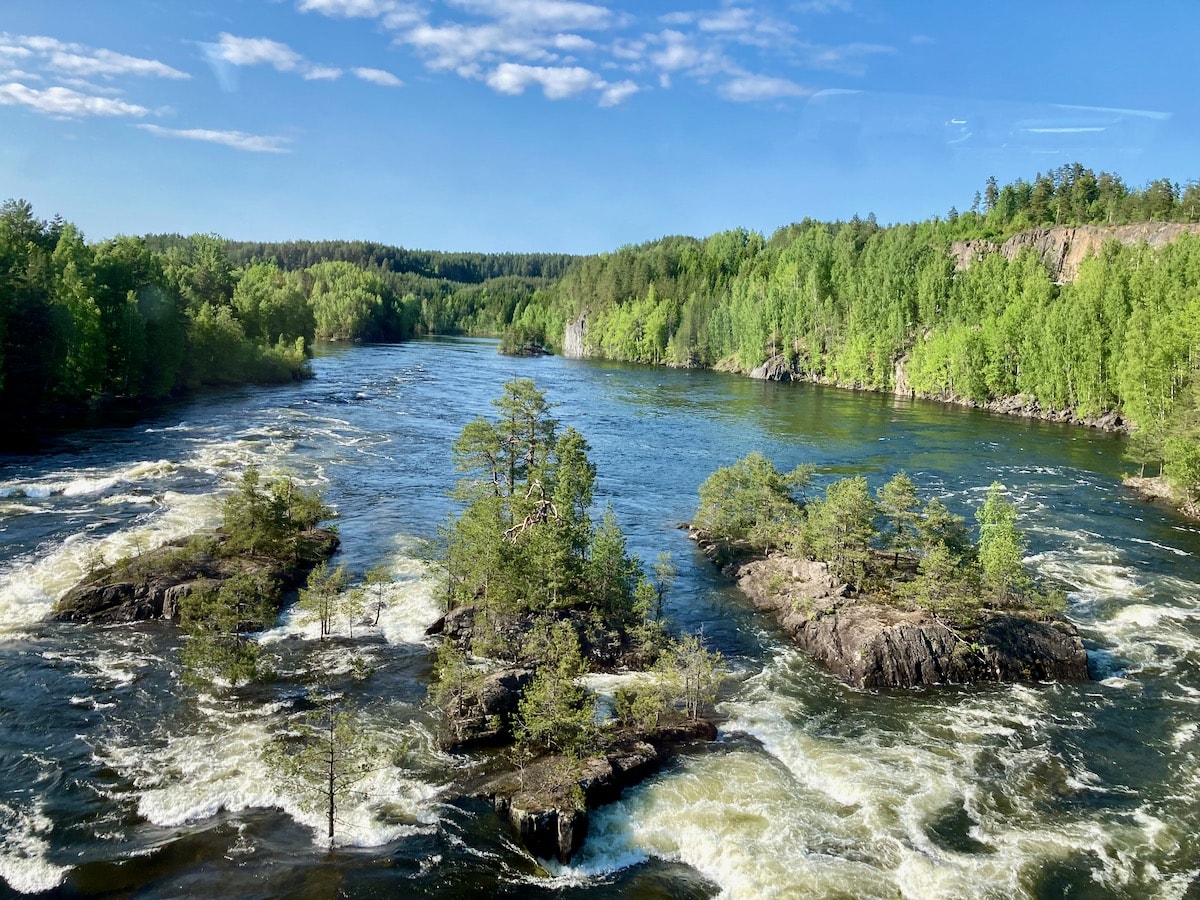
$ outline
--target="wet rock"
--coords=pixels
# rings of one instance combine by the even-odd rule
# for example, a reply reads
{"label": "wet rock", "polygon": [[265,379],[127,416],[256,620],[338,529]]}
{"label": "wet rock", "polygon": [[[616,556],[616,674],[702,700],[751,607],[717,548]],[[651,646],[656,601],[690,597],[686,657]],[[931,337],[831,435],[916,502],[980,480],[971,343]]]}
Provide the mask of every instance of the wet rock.
{"label": "wet rock", "polygon": [[1041,619],[1002,611],[984,611],[979,622],[970,627],[954,626],[920,610],[910,610],[874,601],[833,576],[825,562],[775,555],[754,558],[710,541],[700,542],[708,558],[724,562],[723,571],[737,580],[740,589],[758,609],[771,612],[795,643],[835,676],[855,686],[870,688],[980,682],[1087,681],[1087,657],[1075,626],[1062,618]]}
{"label": "wet rock", "polygon": [[672,721],[647,734],[628,733],[616,736],[608,742],[602,752],[581,761],[555,755],[544,756],[518,771],[508,772],[484,784],[479,793],[492,801],[499,815],[509,823],[526,849],[536,857],[567,863],[583,844],[588,832],[589,811],[619,799],[624,789],[637,784],[661,768],[678,747],[691,741],[716,739],[717,731],[711,722],[701,719]]}
{"label": "wet rock", "polygon": [[521,667],[493,672],[455,693],[443,704],[444,730],[442,745],[444,749],[457,750],[485,746],[497,746],[513,741],[513,718],[522,695],[534,676],[533,668]]}

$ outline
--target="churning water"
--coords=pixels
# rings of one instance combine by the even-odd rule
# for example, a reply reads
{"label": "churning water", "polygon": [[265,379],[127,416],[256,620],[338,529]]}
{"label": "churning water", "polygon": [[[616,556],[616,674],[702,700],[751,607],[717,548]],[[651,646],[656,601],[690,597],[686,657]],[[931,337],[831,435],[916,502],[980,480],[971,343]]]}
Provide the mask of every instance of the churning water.
{"label": "churning water", "polygon": [[[1200,528],[1135,499],[1119,486],[1121,441],[1099,433],[836,390],[760,383],[718,375],[552,359],[506,359],[485,341],[445,340],[331,351],[317,360],[311,382],[208,396],[160,410],[139,425],[74,433],[39,456],[0,460],[0,893],[130,896],[875,897],[1200,897]],[[457,797],[454,787],[485,761],[440,753],[423,703],[431,660],[422,632],[440,610],[417,549],[450,509],[450,442],[513,376],[532,376],[592,445],[602,503],[610,501],[643,559],[670,549],[681,571],[668,611],[679,627],[703,634],[729,657],[734,674],[721,705],[722,738],[712,749],[686,756],[594,817],[591,836],[573,865],[541,867],[525,855],[483,803]],[[675,527],[690,517],[701,478],[754,448],[785,469],[810,460],[826,473],[862,472],[877,483],[903,467],[922,489],[968,517],[993,479],[1003,481],[1019,504],[1036,570],[1067,588],[1096,680],[1086,685],[985,686],[871,693],[849,689],[822,673],[738,600]],[[276,680],[236,691],[196,692],[179,684],[178,635],[163,624],[96,628],[48,623],[54,600],[95,565],[216,524],[221,498],[250,463],[321,488],[340,514],[341,561],[357,576],[381,562],[394,576],[379,623],[323,648],[315,626],[288,610],[260,639]],[[373,667],[361,688],[360,728],[395,747],[339,813],[339,847],[325,846],[323,822],[263,761],[261,748],[302,713],[305,654],[348,660],[352,648]],[[596,678],[595,688],[611,693],[619,679]]]}

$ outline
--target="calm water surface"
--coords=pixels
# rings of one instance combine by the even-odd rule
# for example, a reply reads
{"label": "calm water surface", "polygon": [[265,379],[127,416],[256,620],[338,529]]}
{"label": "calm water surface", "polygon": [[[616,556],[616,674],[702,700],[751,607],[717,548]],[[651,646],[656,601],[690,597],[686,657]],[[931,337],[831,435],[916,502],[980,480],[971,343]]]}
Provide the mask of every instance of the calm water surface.
{"label": "calm water surface", "polygon": [[[441,340],[332,350],[315,361],[316,378],[303,384],[242,390],[165,408],[137,426],[89,431],[61,439],[42,457],[0,457],[0,893],[86,896],[393,897],[1200,897],[1200,530],[1119,487],[1121,441],[1088,431],[833,389],[767,384],[726,376],[565,360],[501,358],[489,341]],[[600,503],[611,503],[643,559],[669,549],[682,570],[668,613],[684,630],[699,631],[729,657],[736,675],[721,706],[723,737],[712,750],[687,756],[595,817],[588,842],[574,866],[543,869],[518,848],[483,803],[457,799],[453,785],[483,763],[438,752],[423,704],[432,651],[421,635],[439,611],[416,551],[450,509],[450,443],[513,376],[532,376],[594,448]],[[904,467],[923,491],[969,517],[994,479],[1008,486],[1031,538],[1031,565],[1070,590],[1070,615],[1084,635],[1096,681],[1085,685],[996,686],[871,693],[848,689],[806,661],[709,569],[676,525],[690,518],[699,481],[754,448],[784,469],[810,461],[826,474],[863,473],[876,484]],[[259,752],[304,696],[296,674],[306,653],[346,654],[345,647],[324,649],[313,626],[287,613],[261,640],[279,675],[273,683],[238,692],[199,693],[179,686],[178,639],[169,626],[83,628],[46,622],[53,603],[91,565],[215,524],[221,498],[250,462],[320,487],[340,514],[341,562],[357,575],[383,562],[397,578],[379,627],[356,630],[355,642],[376,668],[361,690],[363,728],[405,748],[343,811],[343,847],[323,847],[321,819],[273,779]]]}

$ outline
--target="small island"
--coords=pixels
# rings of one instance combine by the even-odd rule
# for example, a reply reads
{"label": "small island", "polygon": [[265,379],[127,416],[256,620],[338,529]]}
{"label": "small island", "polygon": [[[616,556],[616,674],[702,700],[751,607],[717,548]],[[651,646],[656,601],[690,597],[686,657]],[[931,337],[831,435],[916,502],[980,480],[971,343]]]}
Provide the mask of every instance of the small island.
{"label": "small island", "polygon": [[795,643],[839,678],[860,688],[882,688],[954,683],[1088,680],[1087,657],[1075,627],[1062,616],[1066,601],[1061,591],[1041,587],[1028,575],[1022,561],[1026,538],[1016,527],[1016,510],[994,483],[977,515],[981,536],[973,541],[963,521],[935,498],[922,504],[912,480],[901,471],[872,495],[862,475],[831,482],[820,499],[805,496],[816,471],[809,465],[782,474],[759,452],[715,472],[701,485],[699,506],[691,534],[708,557],[736,582],[757,608],[771,612]]}
{"label": "small island", "polygon": [[[429,631],[441,637],[432,695],[442,715],[442,744],[445,749],[504,748],[490,759],[489,775],[471,791],[491,800],[533,856],[567,862],[587,835],[588,809],[618,799],[622,790],[657,770],[682,743],[716,738],[716,727],[703,716],[723,678],[722,660],[695,636],[670,637],[661,607],[676,571],[667,553],[649,571],[626,548],[625,538],[610,508],[597,523],[590,517],[596,473],[584,437],[572,427],[560,431],[544,396],[529,379],[515,379],[495,402],[498,421],[479,418],[467,424],[453,448],[463,509],[442,528],[433,561],[443,574],[448,612]],[[585,686],[584,677],[589,673],[640,673],[604,703]]]}

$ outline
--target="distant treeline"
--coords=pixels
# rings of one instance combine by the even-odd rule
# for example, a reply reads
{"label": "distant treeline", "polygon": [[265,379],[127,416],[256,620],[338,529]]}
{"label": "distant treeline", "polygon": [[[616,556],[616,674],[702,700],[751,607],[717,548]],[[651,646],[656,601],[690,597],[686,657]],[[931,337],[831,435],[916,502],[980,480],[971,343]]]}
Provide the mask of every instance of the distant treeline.
{"label": "distant treeline", "polygon": [[[534,295],[553,285],[581,257],[550,253],[458,253],[416,250],[364,241],[298,241],[273,243],[229,241],[225,244],[228,257],[235,267],[267,262],[286,272],[302,271],[325,262],[345,262],[375,275],[395,297],[408,298],[413,316],[411,327],[418,333],[497,334],[504,330],[520,310],[534,300]],[[179,235],[147,235],[147,246],[164,251],[189,240]]]}
{"label": "distant treeline", "polygon": [[1192,181],[1183,186],[1164,178],[1153,181],[1143,188],[1131,188],[1117,175],[1105,172],[1097,173],[1076,162],[1038,175],[1030,182],[1022,179],[1000,186],[994,177],[988,178],[982,192],[976,192],[968,216],[961,217],[953,207],[946,217],[960,229],[960,237],[1006,237],[1026,229],[1058,225],[1115,225],[1148,222],[1200,222],[1200,182]]}

